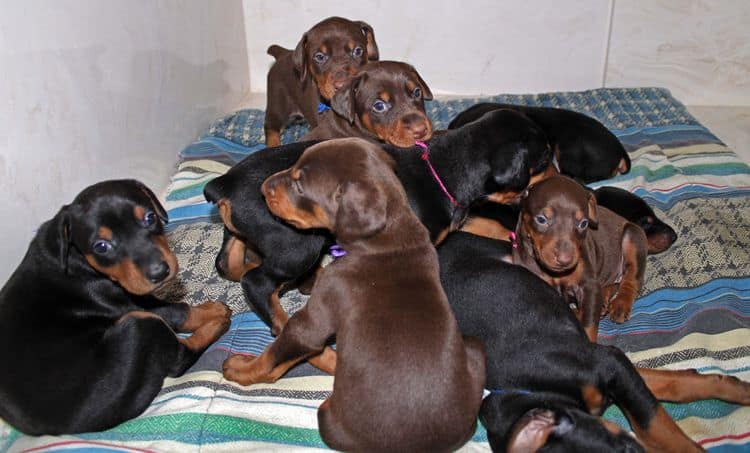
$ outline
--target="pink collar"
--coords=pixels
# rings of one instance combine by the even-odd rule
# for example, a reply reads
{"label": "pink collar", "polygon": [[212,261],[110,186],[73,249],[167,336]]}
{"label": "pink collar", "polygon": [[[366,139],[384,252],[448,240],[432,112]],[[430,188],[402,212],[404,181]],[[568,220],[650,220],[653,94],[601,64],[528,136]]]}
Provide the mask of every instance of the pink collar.
{"label": "pink collar", "polygon": [[512,231],[509,233],[509,237],[511,241],[513,250],[518,248],[517,234],[513,231]]}
{"label": "pink collar", "polygon": [[421,157],[427,164],[434,178],[437,182],[444,193],[452,203],[455,207],[466,208],[456,200],[450,193],[444,184],[436,171],[431,163],[429,159],[429,149],[426,143],[419,140],[415,140],[415,145],[422,148],[423,150]]}

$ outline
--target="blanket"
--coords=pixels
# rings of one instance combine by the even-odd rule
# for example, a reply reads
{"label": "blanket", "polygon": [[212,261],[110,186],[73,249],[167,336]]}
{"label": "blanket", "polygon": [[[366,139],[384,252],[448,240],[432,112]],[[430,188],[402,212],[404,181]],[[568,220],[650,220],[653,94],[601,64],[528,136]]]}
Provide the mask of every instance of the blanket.
{"label": "blanket", "polygon": [[[644,198],[679,235],[671,250],[648,258],[645,283],[629,321],[617,325],[605,319],[601,322],[599,342],[621,347],[636,365],[669,369],[695,368],[702,372],[717,372],[750,379],[750,168],[698,121],[666,90],[655,88],[601,89],[578,92],[514,95],[427,102],[427,111],[436,128],[444,128],[457,113],[477,102],[499,102],[569,108],[597,118],[623,142],[633,162],[630,173],[591,186],[609,185],[624,188]],[[332,379],[304,363],[274,384],[243,387],[221,378],[221,362],[231,353],[258,355],[272,339],[268,329],[247,306],[239,284],[223,281],[212,266],[223,234],[215,209],[202,198],[203,185],[249,154],[263,148],[263,111],[247,108],[214,121],[197,141],[182,151],[165,198],[170,218],[168,237],[182,267],[177,279],[164,292],[164,297],[195,303],[208,299],[224,300],[235,312],[230,330],[181,378],[166,378],[163,389],[145,414],[108,431],[69,436],[28,437],[0,423],[0,450],[21,451],[289,451],[325,448],[317,432],[316,407],[331,393]],[[712,452],[740,452],[750,448],[750,409],[713,400],[683,405],[665,404],[666,409],[686,433]],[[489,451],[484,429],[480,425],[473,439],[461,451]],[[306,297],[292,290],[281,299],[285,308],[292,313],[305,303]],[[303,123],[288,128],[281,137],[284,144],[297,139],[307,130]],[[610,408],[604,416],[628,428],[627,421],[617,408]]]}

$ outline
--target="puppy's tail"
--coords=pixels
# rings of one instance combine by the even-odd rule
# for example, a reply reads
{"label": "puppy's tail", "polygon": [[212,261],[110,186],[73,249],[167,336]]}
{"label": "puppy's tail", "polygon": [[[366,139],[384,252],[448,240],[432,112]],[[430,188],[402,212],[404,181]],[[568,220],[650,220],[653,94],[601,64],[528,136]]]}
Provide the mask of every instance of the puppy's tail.
{"label": "puppy's tail", "polygon": [[292,53],[292,51],[275,44],[270,46],[267,50],[267,54],[268,54],[272,56],[277,60],[281,57]]}

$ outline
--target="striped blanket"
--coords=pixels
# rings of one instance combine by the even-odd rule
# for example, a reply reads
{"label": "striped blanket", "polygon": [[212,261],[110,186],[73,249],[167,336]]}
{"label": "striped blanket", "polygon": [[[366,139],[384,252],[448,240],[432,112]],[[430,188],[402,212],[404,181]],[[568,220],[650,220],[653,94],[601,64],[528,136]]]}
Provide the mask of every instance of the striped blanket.
{"label": "striped blanket", "polygon": [[[625,145],[634,164],[630,173],[593,186],[610,185],[627,189],[643,197],[680,236],[669,252],[649,257],[645,285],[628,322],[619,326],[605,319],[601,324],[599,342],[620,346],[637,365],[670,369],[695,368],[702,372],[727,373],[750,381],[750,168],[685,110],[665,89],[637,89],[604,89],[581,92],[515,96],[511,95],[428,103],[428,113],[438,128],[444,127],[456,113],[479,101],[564,107],[592,115],[609,127]],[[235,312],[230,330],[183,377],[166,380],[162,391],[144,415],[105,432],[53,437],[28,437],[0,423],[0,450],[23,451],[289,451],[325,448],[317,432],[316,408],[331,391],[332,378],[303,363],[275,384],[243,387],[224,380],[218,370],[229,353],[258,354],[271,340],[270,332],[246,306],[239,285],[219,279],[212,266],[223,235],[215,210],[202,199],[202,186],[248,154],[262,148],[263,111],[243,109],[213,123],[202,138],[179,154],[179,166],[165,197],[170,216],[169,238],[181,264],[180,277],[164,292],[164,297],[196,303],[206,299],[225,300]],[[685,405],[664,404],[667,410],[688,434],[712,452],[738,452],[750,449],[750,409],[713,400]],[[489,451],[485,432],[481,426],[463,451]],[[294,290],[283,297],[282,304],[293,313],[307,299]],[[302,125],[288,128],[282,141],[293,141],[306,130]],[[627,427],[621,411],[611,407],[604,416]]]}

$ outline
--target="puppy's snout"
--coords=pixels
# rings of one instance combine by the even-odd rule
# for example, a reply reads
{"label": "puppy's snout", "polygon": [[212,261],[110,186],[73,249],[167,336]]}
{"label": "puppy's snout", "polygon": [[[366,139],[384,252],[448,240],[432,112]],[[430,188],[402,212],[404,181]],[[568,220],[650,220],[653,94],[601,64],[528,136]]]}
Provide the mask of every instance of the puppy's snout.
{"label": "puppy's snout", "polygon": [[342,88],[349,75],[347,71],[341,70],[342,71],[337,71],[333,74],[332,79],[334,89],[338,90],[338,89]]}
{"label": "puppy's snout", "polygon": [[420,115],[414,114],[405,116],[402,121],[406,127],[413,135],[414,139],[419,140],[425,138],[428,133],[428,129],[426,119]]}
{"label": "puppy's snout", "polygon": [[161,282],[169,276],[170,270],[168,263],[164,261],[159,261],[161,262],[151,264],[147,270],[146,277],[153,283],[157,283]]}

